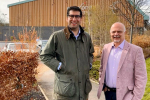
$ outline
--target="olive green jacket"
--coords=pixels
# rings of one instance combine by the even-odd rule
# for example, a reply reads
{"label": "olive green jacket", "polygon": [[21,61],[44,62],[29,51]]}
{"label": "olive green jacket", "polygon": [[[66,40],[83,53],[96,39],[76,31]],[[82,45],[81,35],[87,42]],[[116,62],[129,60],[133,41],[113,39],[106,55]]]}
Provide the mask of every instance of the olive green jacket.
{"label": "olive green jacket", "polygon": [[[55,100],[87,100],[89,92],[91,91],[92,87],[91,83],[89,79],[90,63],[92,63],[93,58],[93,54],[94,50],[91,40],[89,33],[88,35],[80,26],[80,32],[81,32],[77,40],[75,38],[73,34],[69,30],[67,26],[65,29],[55,32],[51,35],[46,46],[40,55],[41,61],[43,61],[45,65],[46,65],[52,69],[55,73],[54,88]],[[62,69],[58,70],[59,63],[61,62],[62,64],[61,68]]]}

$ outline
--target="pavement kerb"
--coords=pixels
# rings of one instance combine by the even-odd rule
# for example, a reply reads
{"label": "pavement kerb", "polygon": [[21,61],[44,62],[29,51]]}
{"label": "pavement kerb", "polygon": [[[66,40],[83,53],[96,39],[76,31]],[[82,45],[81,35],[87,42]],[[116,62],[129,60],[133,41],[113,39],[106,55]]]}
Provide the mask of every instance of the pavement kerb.
{"label": "pavement kerb", "polygon": [[[50,100],[48,98],[41,87],[40,86],[39,84],[38,86],[40,89],[46,100]],[[89,80],[94,83],[99,84],[99,83],[91,79]]]}
{"label": "pavement kerb", "polygon": [[48,98],[41,87],[40,86],[39,84],[38,86],[40,89],[46,100],[50,100]]}

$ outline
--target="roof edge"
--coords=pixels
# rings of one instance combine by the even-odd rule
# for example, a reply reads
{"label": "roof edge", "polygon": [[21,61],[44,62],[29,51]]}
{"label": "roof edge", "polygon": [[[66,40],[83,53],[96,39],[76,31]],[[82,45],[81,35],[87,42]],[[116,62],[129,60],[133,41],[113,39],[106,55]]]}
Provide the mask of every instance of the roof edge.
{"label": "roof edge", "polygon": [[8,9],[10,6],[13,6],[25,3],[33,1],[36,1],[34,0],[24,0],[26,1],[22,1],[10,4],[7,5]]}
{"label": "roof edge", "polygon": [[[135,8],[140,12],[138,13],[141,13],[144,19],[145,20],[149,20],[149,16],[143,12],[140,8],[136,6]],[[126,0],[132,5],[133,7],[133,2],[131,0]]]}

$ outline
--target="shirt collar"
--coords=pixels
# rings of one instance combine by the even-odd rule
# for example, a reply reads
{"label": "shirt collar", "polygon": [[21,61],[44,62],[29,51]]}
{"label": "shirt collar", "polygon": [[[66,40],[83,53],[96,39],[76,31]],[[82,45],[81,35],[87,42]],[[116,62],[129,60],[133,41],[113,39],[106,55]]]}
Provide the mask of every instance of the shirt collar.
{"label": "shirt collar", "polygon": [[77,35],[78,36],[73,35],[76,37],[78,37],[80,33],[80,27]]}
{"label": "shirt collar", "polygon": [[[65,27],[64,29],[64,33],[67,40],[71,37],[70,36],[74,35],[73,34],[70,30],[69,27]],[[79,25],[80,29],[80,32],[82,42],[85,42],[86,41],[85,38],[82,38],[84,35],[86,37],[85,33],[82,27]]]}
{"label": "shirt collar", "polygon": [[[78,33],[76,37],[79,36],[80,32],[80,26],[79,29]],[[70,30],[69,28],[69,30],[73,35],[74,33]],[[76,35],[74,35],[74,36],[75,36]]]}
{"label": "shirt collar", "polygon": [[72,34],[73,34],[76,39],[76,41],[81,32],[80,28],[79,26],[79,30],[77,36],[75,36],[73,32],[69,29],[69,30],[71,33]]}
{"label": "shirt collar", "polygon": [[[122,49],[123,49],[125,41],[125,39],[118,47]],[[114,47],[114,43],[113,42],[112,47]]]}

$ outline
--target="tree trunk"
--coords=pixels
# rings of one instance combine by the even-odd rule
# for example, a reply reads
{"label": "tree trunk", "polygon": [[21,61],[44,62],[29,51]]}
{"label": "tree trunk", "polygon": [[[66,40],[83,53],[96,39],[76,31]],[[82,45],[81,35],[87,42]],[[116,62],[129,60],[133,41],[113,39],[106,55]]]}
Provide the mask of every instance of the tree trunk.
{"label": "tree trunk", "polygon": [[131,30],[130,37],[130,42],[132,45],[132,39],[133,33],[134,23],[134,19],[135,15],[134,17],[135,12],[135,8],[136,4],[135,6],[135,0],[133,0],[133,10],[130,12],[132,12],[131,15],[131,28],[130,32]]}
{"label": "tree trunk", "polygon": [[130,42],[132,45],[132,39],[133,31],[133,27],[134,25],[132,23],[131,28],[130,33],[131,31],[130,36]]}

